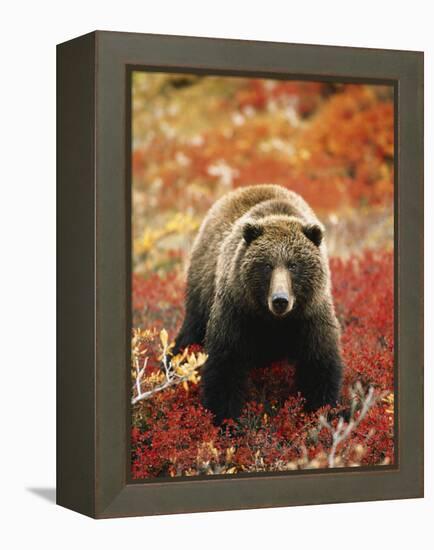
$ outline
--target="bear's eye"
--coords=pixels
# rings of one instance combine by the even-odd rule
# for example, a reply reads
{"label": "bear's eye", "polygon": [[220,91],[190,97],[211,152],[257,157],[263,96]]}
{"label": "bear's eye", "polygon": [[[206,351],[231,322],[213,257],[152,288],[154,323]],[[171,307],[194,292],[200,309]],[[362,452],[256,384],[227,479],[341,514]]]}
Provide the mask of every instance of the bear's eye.
{"label": "bear's eye", "polygon": [[295,262],[288,262],[287,266],[290,271],[292,271],[296,270],[297,266]]}
{"label": "bear's eye", "polygon": [[272,271],[273,268],[271,264],[269,263],[265,263],[263,266],[264,268],[267,272]]}

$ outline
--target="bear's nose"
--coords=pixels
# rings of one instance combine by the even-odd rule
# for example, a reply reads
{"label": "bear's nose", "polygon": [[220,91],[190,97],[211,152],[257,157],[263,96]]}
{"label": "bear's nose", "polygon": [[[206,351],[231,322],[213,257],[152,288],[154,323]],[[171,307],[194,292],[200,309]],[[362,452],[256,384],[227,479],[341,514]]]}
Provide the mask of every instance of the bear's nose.
{"label": "bear's nose", "polygon": [[287,294],[285,293],[277,293],[272,295],[272,305],[273,309],[276,313],[280,314],[286,311],[287,308],[289,303],[289,298]]}

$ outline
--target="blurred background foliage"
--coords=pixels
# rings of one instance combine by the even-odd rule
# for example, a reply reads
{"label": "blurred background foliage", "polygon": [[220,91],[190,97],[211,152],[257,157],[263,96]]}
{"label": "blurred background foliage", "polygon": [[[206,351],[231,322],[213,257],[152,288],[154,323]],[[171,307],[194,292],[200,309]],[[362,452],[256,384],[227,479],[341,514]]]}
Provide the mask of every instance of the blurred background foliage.
{"label": "blurred background foliage", "polygon": [[318,213],[328,230],[328,245],[332,255],[345,257],[367,247],[391,247],[393,240],[393,171],[394,170],[393,87],[174,74],[133,72],[133,123],[133,229],[135,270],[140,273],[165,272],[183,264],[194,234],[208,208],[224,193],[238,186],[263,183],[277,183],[300,193]]}

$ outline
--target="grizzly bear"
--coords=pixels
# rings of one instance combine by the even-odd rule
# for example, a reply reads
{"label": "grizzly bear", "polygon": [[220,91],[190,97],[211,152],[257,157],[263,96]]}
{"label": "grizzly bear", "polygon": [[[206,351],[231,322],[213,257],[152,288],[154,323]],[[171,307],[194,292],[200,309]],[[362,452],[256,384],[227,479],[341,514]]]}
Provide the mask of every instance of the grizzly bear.
{"label": "grizzly bear", "polygon": [[240,415],[246,395],[247,376],[250,369],[267,365],[276,360],[286,359],[296,367],[295,381],[309,411],[325,405],[336,405],[339,399],[342,365],[339,342],[340,331],[332,300],[330,276],[326,246],[323,239],[324,229],[312,210],[299,195],[277,185],[256,185],[237,189],[227,194],[215,203],[203,221],[193,246],[188,273],[185,318],[175,343],[176,352],[194,343],[203,344],[208,357],[202,371],[202,404],[214,414],[215,424]]}

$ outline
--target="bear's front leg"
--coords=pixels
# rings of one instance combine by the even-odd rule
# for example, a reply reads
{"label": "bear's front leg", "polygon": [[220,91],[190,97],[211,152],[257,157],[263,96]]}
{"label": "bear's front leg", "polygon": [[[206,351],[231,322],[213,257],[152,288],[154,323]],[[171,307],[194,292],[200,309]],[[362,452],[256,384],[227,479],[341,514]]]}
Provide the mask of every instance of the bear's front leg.
{"label": "bear's front leg", "polygon": [[219,426],[224,419],[235,419],[240,416],[245,400],[247,376],[247,370],[243,365],[242,361],[234,355],[228,354],[221,357],[213,357],[211,352],[202,370],[202,402],[203,406],[214,414],[214,423]]}
{"label": "bear's front leg", "polygon": [[190,290],[187,296],[185,317],[181,328],[176,338],[173,353],[175,354],[179,353],[185,348],[193,344],[197,344],[202,345],[205,337],[207,318],[207,313],[200,301],[200,298],[197,293]]}
{"label": "bear's front leg", "polygon": [[337,321],[332,310],[325,309],[317,315],[310,318],[303,323],[303,327],[296,370],[296,386],[306,401],[306,410],[315,410],[326,405],[335,406],[339,403],[343,365],[339,345],[340,333]]}

